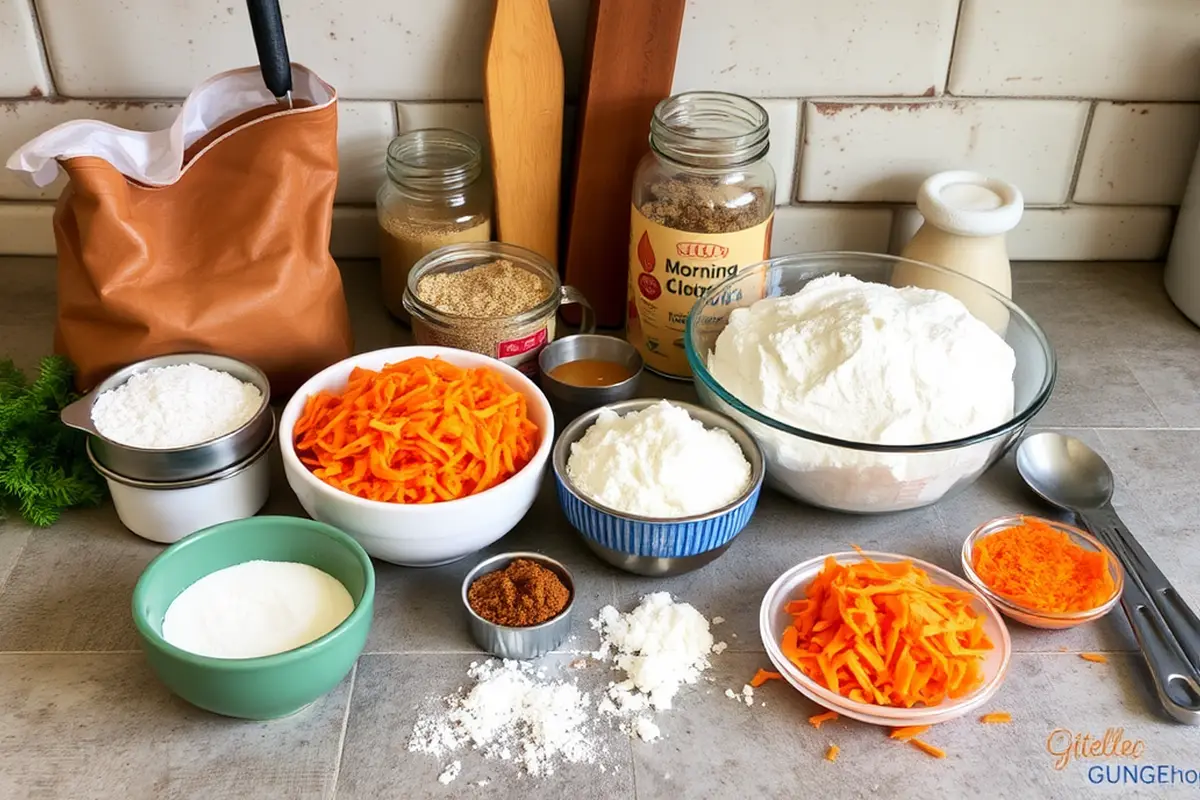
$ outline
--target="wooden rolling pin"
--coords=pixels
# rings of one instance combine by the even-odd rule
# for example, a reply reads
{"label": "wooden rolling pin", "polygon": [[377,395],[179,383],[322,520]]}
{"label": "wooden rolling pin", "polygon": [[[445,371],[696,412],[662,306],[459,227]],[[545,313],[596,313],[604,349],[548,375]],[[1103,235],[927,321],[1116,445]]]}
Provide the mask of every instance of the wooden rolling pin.
{"label": "wooden rolling pin", "polygon": [[484,98],[495,192],[495,220],[498,240],[531,249],[557,265],[564,92],[563,63],[547,0],[496,0],[495,16],[485,52]]}

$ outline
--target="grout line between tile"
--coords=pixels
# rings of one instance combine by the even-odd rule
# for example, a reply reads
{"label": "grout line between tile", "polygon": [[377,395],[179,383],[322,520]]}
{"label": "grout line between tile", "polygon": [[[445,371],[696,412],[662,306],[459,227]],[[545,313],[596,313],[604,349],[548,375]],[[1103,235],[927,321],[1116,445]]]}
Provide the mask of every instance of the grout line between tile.
{"label": "grout line between tile", "polygon": [[625,736],[629,757],[629,766],[633,791],[634,800],[638,800],[639,796],[638,781],[638,769],[636,760],[634,756],[634,736]]}
{"label": "grout line between tile", "polygon": [[0,651],[0,656],[52,656],[56,655],[67,656],[77,656],[82,655],[95,656],[140,654],[142,650],[41,650],[39,651]]}
{"label": "grout line between tile", "polygon": [[487,656],[488,654],[480,650],[364,650],[362,655],[367,656],[385,656],[408,655],[462,655]]}
{"label": "grout line between tile", "polygon": [[951,37],[951,46],[945,76],[942,95],[950,95],[950,84],[955,54],[958,48],[958,38],[959,32],[962,22],[966,0],[959,0],[953,29]]}
{"label": "grout line between tile", "polygon": [[49,50],[36,0],[26,0],[27,5],[33,22],[39,56],[46,75],[48,88],[47,97],[58,97],[58,82],[55,77],[49,56]]}
{"label": "grout line between tile", "polygon": [[1073,201],[1082,170],[1095,113],[1099,101],[1090,101],[1084,125],[1073,171],[1065,201],[1069,203]]}
{"label": "grout line between tile", "polygon": [[29,542],[32,537],[33,532],[33,528],[27,528],[24,532],[26,539],[21,544],[14,555],[7,570],[0,574],[0,594],[4,591],[6,584],[28,546]]}
{"label": "grout line between tile", "polygon": [[334,767],[329,795],[331,799],[336,797],[337,791],[337,786],[340,776],[340,769],[344,753],[344,748],[347,735],[349,718],[351,710],[357,675],[358,662],[356,661],[351,673],[346,703],[337,749],[337,756]]}
{"label": "grout line between tile", "polygon": [[[1169,421],[1149,391],[1138,376],[1137,372],[1129,362],[1128,357],[1123,355],[1120,359],[1121,363],[1127,370],[1134,379],[1136,383],[1150,403],[1152,407],[1156,412],[1162,418],[1163,422],[1169,426]],[[1171,430],[1179,430],[1181,429],[1169,428]]]}

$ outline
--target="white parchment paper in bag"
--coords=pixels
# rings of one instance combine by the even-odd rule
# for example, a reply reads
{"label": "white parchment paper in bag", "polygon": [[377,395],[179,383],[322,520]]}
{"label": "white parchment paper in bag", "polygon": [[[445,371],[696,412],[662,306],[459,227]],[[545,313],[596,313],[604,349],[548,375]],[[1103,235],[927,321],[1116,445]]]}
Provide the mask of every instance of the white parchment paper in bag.
{"label": "white parchment paper in bag", "polygon": [[[58,125],[23,145],[9,157],[6,165],[10,170],[27,173],[34,184],[42,188],[53,182],[59,173],[59,160],[83,156],[93,156],[107,161],[129,179],[148,186],[163,186],[175,183],[186,170],[184,155],[188,147],[212,130],[243,113],[279,102],[265,86],[258,66],[221,73],[203,82],[190,94],[171,128],[152,132],[133,131],[95,120],[77,120]],[[304,107],[291,110],[281,105],[279,113],[299,113],[326,106],[336,100],[336,91],[304,66],[292,64],[293,101]]]}

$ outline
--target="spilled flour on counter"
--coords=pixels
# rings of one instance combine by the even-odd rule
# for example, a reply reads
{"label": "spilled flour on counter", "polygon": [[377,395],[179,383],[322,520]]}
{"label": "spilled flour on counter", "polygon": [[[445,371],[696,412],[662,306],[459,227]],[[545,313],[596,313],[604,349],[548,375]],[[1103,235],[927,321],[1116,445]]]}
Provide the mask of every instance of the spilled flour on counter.
{"label": "spilled flour on counter", "polygon": [[600,660],[612,659],[616,668],[625,673],[625,679],[610,683],[607,694],[598,707],[602,714],[637,718],[622,726],[623,731],[647,741],[659,738],[659,727],[650,720],[649,712],[672,709],[674,698],[683,684],[695,684],[710,665],[709,656],[715,649],[708,620],[690,604],[674,602],[667,591],[646,595],[632,612],[621,614],[612,606],[605,606],[590,623],[601,635],[601,647],[594,657]]}
{"label": "spilled flour on counter", "polygon": [[[721,650],[714,646],[708,620],[690,604],[674,602],[668,592],[645,595],[637,607],[625,615],[606,605],[590,623],[600,636],[600,649],[585,655],[623,673],[622,679],[611,681],[598,702],[577,686],[578,675],[589,662],[577,657],[559,666],[567,680],[546,677],[547,667],[528,662],[492,659],[471,664],[467,674],[475,683],[439,700],[444,708],[416,720],[407,750],[443,758],[473,749],[488,759],[510,762],[534,777],[553,775],[557,764],[595,763],[601,772],[609,771],[602,759],[606,752],[599,742],[601,719],[629,736],[650,744],[664,737],[654,715],[672,708],[676,696],[685,685],[696,684],[710,665],[709,655]],[[454,760],[444,766],[438,780],[446,785],[459,777],[462,762]]]}
{"label": "spilled flour on counter", "polygon": [[477,682],[470,690],[443,698],[449,711],[417,719],[407,750],[441,757],[468,747],[480,751],[486,758],[514,761],[532,776],[553,775],[555,762],[582,763],[596,762],[599,752],[590,731],[594,723],[591,717],[589,696],[572,683],[544,680],[531,662],[489,660],[483,663],[473,662],[467,674]]}

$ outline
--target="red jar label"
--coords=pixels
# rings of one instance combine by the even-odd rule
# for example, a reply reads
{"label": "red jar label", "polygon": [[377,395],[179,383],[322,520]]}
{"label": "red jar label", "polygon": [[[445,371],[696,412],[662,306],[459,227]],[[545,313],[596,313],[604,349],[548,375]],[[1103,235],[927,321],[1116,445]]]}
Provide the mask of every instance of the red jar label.
{"label": "red jar label", "polygon": [[535,375],[537,371],[537,356],[547,343],[549,336],[549,330],[547,326],[535,332],[520,338],[504,341],[498,343],[496,357],[500,360],[529,375]]}

